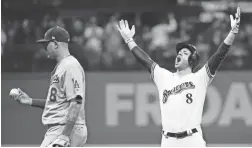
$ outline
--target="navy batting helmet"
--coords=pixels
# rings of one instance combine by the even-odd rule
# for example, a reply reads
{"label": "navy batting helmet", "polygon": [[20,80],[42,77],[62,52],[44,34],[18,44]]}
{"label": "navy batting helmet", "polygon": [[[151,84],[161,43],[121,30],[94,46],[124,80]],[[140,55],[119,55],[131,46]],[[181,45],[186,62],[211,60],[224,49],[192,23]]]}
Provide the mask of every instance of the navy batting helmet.
{"label": "navy batting helmet", "polygon": [[185,48],[189,49],[191,51],[191,55],[189,56],[188,61],[189,65],[192,69],[193,70],[197,67],[199,63],[199,59],[200,57],[195,46],[192,45],[187,43],[179,43],[176,45],[176,49],[177,53],[182,49]]}

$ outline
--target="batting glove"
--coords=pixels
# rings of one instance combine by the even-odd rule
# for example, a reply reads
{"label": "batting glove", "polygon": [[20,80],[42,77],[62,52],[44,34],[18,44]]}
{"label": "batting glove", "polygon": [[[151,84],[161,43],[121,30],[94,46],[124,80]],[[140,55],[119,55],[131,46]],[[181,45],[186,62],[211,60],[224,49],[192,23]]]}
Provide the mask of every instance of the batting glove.
{"label": "batting glove", "polygon": [[125,42],[125,43],[129,43],[129,42],[133,41],[133,37],[135,33],[135,28],[134,24],[130,30],[127,20],[121,20],[119,23],[119,27],[117,24],[117,28]]}
{"label": "batting glove", "polygon": [[52,142],[48,147],[70,147],[70,141],[69,137],[68,137],[64,135],[60,135],[57,139]]}
{"label": "batting glove", "polygon": [[241,14],[240,9],[238,6],[237,11],[235,15],[235,19],[232,15],[230,15],[231,25],[231,32],[235,34],[237,34],[239,30],[240,20],[240,16]]}

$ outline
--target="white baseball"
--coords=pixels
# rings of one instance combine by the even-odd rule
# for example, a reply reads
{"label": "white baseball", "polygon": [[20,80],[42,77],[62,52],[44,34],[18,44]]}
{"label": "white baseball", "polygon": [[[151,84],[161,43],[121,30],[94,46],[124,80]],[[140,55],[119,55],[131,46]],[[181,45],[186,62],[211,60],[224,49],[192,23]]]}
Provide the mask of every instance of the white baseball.
{"label": "white baseball", "polygon": [[19,90],[15,88],[11,89],[9,96],[10,95],[12,97],[14,97],[14,99],[20,94]]}

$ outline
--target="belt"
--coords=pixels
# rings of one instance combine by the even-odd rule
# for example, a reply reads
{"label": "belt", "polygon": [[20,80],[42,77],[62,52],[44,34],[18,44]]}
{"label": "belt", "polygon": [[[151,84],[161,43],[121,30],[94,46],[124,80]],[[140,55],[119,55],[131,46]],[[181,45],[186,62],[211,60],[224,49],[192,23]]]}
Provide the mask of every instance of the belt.
{"label": "belt", "polygon": [[66,124],[62,124],[57,123],[53,124],[48,124],[47,127],[48,129],[55,126],[64,126]]}
{"label": "belt", "polygon": [[190,136],[195,133],[199,131],[195,128],[188,131],[185,131],[177,133],[172,133],[163,131],[163,135],[167,137],[174,137],[179,139],[180,138],[184,138],[188,136]]}
{"label": "belt", "polygon": [[[65,122],[64,124],[54,123],[56,124],[48,124],[47,127],[48,129],[55,126],[65,126]],[[73,126],[78,125],[86,125],[84,124],[80,124],[78,123]]]}

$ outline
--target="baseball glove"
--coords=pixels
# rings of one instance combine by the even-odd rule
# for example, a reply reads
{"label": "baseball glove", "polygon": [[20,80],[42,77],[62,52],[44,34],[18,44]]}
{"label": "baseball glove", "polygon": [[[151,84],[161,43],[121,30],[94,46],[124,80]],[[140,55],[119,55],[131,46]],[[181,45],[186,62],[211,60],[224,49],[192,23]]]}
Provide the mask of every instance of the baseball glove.
{"label": "baseball glove", "polygon": [[52,142],[48,147],[70,147],[70,141],[69,137],[68,137],[64,135],[60,135],[57,139]]}

